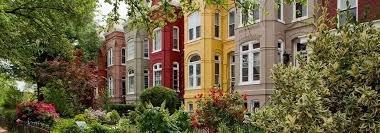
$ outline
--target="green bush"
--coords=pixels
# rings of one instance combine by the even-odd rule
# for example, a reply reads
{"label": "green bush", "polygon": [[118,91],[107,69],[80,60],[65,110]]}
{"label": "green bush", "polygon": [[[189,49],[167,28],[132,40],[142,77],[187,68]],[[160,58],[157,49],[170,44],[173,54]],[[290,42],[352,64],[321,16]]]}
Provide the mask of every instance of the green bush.
{"label": "green bush", "polygon": [[116,111],[121,115],[127,116],[129,112],[135,110],[135,105],[119,104],[112,104],[108,106],[110,107],[109,108],[110,110],[114,110]]}
{"label": "green bush", "polygon": [[79,114],[75,116],[74,119],[76,121],[86,121],[86,115],[83,114]]}
{"label": "green bush", "polygon": [[81,129],[80,128],[75,122],[75,120],[71,119],[61,119],[59,120],[55,123],[53,128],[52,131],[54,133],[81,133]]}
{"label": "green bush", "polygon": [[5,120],[5,123],[8,129],[11,130],[15,129],[17,125],[16,122],[17,119],[16,110],[12,109],[12,110],[3,109],[5,110],[2,110],[1,115],[4,116]]}
{"label": "green bush", "polygon": [[141,95],[140,98],[143,104],[150,103],[155,107],[160,107],[163,102],[165,102],[165,107],[170,110],[168,112],[173,113],[180,107],[178,106],[180,102],[175,91],[168,88],[163,87],[159,86],[156,86],[145,90]]}
{"label": "green bush", "polygon": [[114,110],[112,111],[107,113],[106,116],[106,120],[108,123],[109,124],[114,125],[118,123],[120,119],[120,115]]}
{"label": "green bush", "polygon": [[46,85],[46,88],[43,89],[44,97],[46,102],[50,103],[54,103],[56,106],[57,112],[61,113],[60,114],[60,117],[67,118],[71,118],[75,116],[75,114],[79,114],[80,112],[84,110],[84,106],[81,104],[80,103],[77,97],[78,96],[73,95],[65,90],[64,87],[64,86],[61,80],[56,80],[53,82],[51,82]]}
{"label": "green bush", "polygon": [[137,126],[140,132],[174,132],[178,131],[178,130],[173,121],[170,117],[170,114],[167,109],[166,110],[164,106],[159,107],[155,107],[151,104],[150,103],[142,113],[141,111],[141,115],[138,116],[136,120]]}
{"label": "green bush", "polygon": [[190,117],[189,113],[186,112],[182,109],[180,109],[176,111],[171,115],[173,116],[171,116],[174,122],[178,129],[178,131],[183,132],[190,132],[192,129]]}
{"label": "green bush", "polygon": [[119,130],[121,133],[137,133],[139,132],[136,126],[134,125],[132,125],[131,121],[127,119],[121,119],[118,124]]}
{"label": "green bush", "polygon": [[94,123],[89,124],[87,130],[86,128],[86,133],[111,133],[110,128],[99,123],[96,122]]}
{"label": "green bush", "polygon": [[4,107],[6,109],[15,109],[17,104],[18,103],[22,101],[23,96],[22,92],[21,92],[14,87],[11,87],[7,89],[3,92],[4,94],[3,103],[2,107]]}

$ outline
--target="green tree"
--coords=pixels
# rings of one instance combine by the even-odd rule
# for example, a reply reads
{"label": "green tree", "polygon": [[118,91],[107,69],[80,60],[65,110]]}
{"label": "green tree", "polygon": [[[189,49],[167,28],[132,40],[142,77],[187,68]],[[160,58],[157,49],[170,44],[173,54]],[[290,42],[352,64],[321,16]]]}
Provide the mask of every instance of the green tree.
{"label": "green tree", "polygon": [[[41,63],[47,60],[51,60],[57,58],[68,60],[72,58],[72,54],[74,49],[74,44],[84,49],[89,49],[85,52],[94,52],[88,46],[93,46],[97,41],[94,36],[93,13],[96,6],[96,0],[36,0],[1,0],[0,3],[0,30],[0,48],[1,50],[0,61],[8,62],[0,66],[1,70],[5,72],[21,79],[36,82],[37,78],[35,68]],[[37,89],[45,85],[37,82]]]}
{"label": "green tree", "polygon": [[370,23],[349,23],[339,27],[332,32],[328,26],[333,24],[325,20],[326,16],[322,15],[318,21],[317,25],[316,32],[311,35],[308,45],[312,52],[308,56],[308,60],[299,58],[301,63],[300,67],[279,65],[274,68],[273,77],[275,88],[270,103],[261,110],[254,116],[255,124],[270,132],[380,132],[380,114],[379,110],[380,100],[380,34],[380,30],[376,28]]}

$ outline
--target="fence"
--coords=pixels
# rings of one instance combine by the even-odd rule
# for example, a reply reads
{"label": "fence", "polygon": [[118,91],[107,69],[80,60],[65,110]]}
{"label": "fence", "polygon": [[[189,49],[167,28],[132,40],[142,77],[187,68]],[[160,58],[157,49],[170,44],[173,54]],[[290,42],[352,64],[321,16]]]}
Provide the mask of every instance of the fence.
{"label": "fence", "polygon": [[49,133],[50,131],[50,127],[47,125],[41,123],[35,122],[27,122],[23,124],[17,125],[7,125],[12,123],[8,122],[7,122],[6,118],[2,116],[0,116],[0,126],[3,127],[13,128],[14,129],[9,129],[7,130],[11,132],[24,133]]}
{"label": "fence", "polygon": [[[215,132],[218,133],[260,133],[264,132],[260,129],[251,125],[240,125],[242,126],[237,126],[232,128],[224,127],[218,127],[217,131]],[[216,133],[208,129],[204,128],[195,128],[193,131],[193,133]]]}

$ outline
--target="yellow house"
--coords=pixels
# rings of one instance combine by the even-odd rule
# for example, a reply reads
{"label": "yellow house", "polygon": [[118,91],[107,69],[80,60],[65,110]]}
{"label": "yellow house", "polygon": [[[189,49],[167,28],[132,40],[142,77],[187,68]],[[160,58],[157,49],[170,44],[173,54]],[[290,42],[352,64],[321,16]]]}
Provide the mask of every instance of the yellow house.
{"label": "yellow house", "polygon": [[184,15],[185,44],[184,48],[185,92],[184,98],[185,102],[185,109],[191,112],[197,107],[195,96],[198,94],[208,95],[209,89],[216,87],[228,91],[234,83],[234,59],[235,43],[234,41],[235,29],[237,25],[235,22],[236,12],[233,1],[230,1],[228,8],[218,8],[210,6],[211,5],[206,6],[202,4],[199,5],[199,10]]}

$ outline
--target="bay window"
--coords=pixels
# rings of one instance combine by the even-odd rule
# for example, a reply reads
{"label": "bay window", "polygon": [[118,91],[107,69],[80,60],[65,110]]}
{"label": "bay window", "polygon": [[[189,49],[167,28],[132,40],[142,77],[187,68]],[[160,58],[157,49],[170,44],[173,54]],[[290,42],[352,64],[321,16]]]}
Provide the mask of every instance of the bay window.
{"label": "bay window", "polygon": [[159,27],[157,30],[156,28],[153,32],[154,35],[152,36],[154,37],[153,40],[153,52],[156,52],[161,51],[162,41],[161,42],[162,36],[162,31]]}
{"label": "bay window", "polygon": [[128,94],[134,94],[135,90],[135,75],[134,70],[129,70],[128,75]]}
{"label": "bay window", "polygon": [[189,88],[195,88],[200,87],[201,83],[201,69],[200,58],[201,60],[200,56],[196,55],[195,55],[191,57],[190,60],[188,67],[189,77],[188,76],[189,80],[188,82],[189,84]]}
{"label": "bay window", "polygon": [[134,41],[135,40],[131,39],[130,40],[129,39],[127,43],[128,51],[128,60],[130,60],[134,58],[135,56],[135,46]]}
{"label": "bay window", "polygon": [[153,84],[154,86],[158,86],[162,85],[162,76],[161,78],[162,74],[162,64],[158,63],[156,64],[154,64],[153,67]]}
{"label": "bay window", "polygon": [[240,70],[241,76],[240,78],[241,84],[256,84],[260,83],[260,43],[253,41],[252,42],[248,42],[241,45],[240,50]]}
{"label": "bay window", "polygon": [[214,20],[215,18],[214,23],[214,37],[219,38],[220,36],[220,12],[218,11],[216,12],[214,18],[215,16]]}
{"label": "bay window", "polygon": [[149,58],[149,42],[148,38],[144,38],[143,43],[143,47],[144,49],[143,54],[144,58]]}
{"label": "bay window", "polygon": [[248,24],[252,24],[256,23],[260,21],[260,1],[258,0],[254,0],[252,4],[256,5],[255,6],[254,9],[242,10],[241,11],[241,16],[240,23],[241,21],[240,25],[243,26]]}
{"label": "bay window", "polygon": [[189,14],[188,21],[188,40],[191,41],[196,39],[200,37],[201,31],[200,33],[201,23],[201,19],[199,11],[197,11],[195,12],[190,15]]}
{"label": "bay window", "polygon": [[228,17],[228,37],[233,37],[235,34],[235,30],[234,32],[235,28],[235,9],[230,9]]}
{"label": "bay window", "polygon": [[173,28],[173,41],[172,39],[173,43],[172,41],[173,45],[173,48],[171,49],[176,50],[178,51],[179,49],[179,28],[175,26]]}
{"label": "bay window", "polygon": [[352,21],[356,21],[358,18],[357,12],[358,12],[357,4],[357,0],[338,0],[338,12],[339,25],[341,25],[348,22]]}
{"label": "bay window", "polygon": [[172,76],[173,82],[172,82],[173,84],[173,89],[177,91],[178,93],[179,91],[179,64],[178,62],[174,62],[173,65],[173,78]]}
{"label": "bay window", "polygon": [[215,56],[214,59],[215,57],[214,70],[214,82],[215,80],[214,85],[216,87],[220,87],[220,70],[221,72],[220,67],[221,62],[219,56]]}
{"label": "bay window", "polygon": [[113,48],[109,48],[107,52],[107,65],[108,67],[113,65]]}
{"label": "bay window", "polygon": [[293,5],[293,21],[299,21],[307,18],[308,16],[308,0],[306,0],[304,3],[300,2],[294,2]]}
{"label": "bay window", "polygon": [[115,96],[114,95],[114,88],[113,79],[114,78],[110,77],[108,79],[108,95],[111,97]]}

